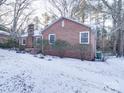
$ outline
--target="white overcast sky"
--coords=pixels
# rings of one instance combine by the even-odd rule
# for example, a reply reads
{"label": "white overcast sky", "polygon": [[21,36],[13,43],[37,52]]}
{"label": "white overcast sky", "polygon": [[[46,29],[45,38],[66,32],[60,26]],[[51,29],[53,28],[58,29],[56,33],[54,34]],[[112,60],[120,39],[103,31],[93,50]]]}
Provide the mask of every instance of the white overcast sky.
{"label": "white overcast sky", "polygon": [[47,8],[47,0],[37,0],[33,2],[32,6],[35,10],[36,8],[36,15],[38,16],[45,12]]}

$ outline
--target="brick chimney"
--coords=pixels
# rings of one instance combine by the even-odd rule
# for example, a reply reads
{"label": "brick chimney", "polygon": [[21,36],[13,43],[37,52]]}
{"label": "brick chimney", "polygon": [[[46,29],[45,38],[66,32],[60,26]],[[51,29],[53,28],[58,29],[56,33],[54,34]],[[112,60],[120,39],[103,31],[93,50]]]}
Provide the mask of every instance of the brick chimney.
{"label": "brick chimney", "polygon": [[34,32],[34,24],[30,24],[29,26],[28,24],[28,31],[26,32],[28,32],[27,45],[28,48],[33,48],[33,44],[34,36],[33,38]]}
{"label": "brick chimney", "polygon": [[34,24],[30,24],[29,26],[28,24],[28,36],[33,36],[34,34]]}

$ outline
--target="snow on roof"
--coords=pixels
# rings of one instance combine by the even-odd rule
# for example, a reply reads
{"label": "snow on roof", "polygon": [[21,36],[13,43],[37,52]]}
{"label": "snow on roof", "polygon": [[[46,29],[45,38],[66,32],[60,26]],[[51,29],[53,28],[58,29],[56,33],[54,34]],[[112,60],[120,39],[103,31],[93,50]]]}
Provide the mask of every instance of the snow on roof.
{"label": "snow on roof", "polygon": [[[41,36],[41,31],[39,30],[34,30],[34,35],[32,36]],[[20,36],[22,37],[28,37],[28,32],[25,32],[25,33]]]}
{"label": "snow on roof", "polygon": [[11,34],[5,31],[0,30],[0,34],[4,35],[8,35],[9,36]]}
{"label": "snow on roof", "polygon": [[28,35],[27,31],[26,33],[22,34],[21,37],[27,37]]}
{"label": "snow on roof", "polygon": [[41,36],[41,31],[39,30],[35,30],[34,32],[34,36]]}

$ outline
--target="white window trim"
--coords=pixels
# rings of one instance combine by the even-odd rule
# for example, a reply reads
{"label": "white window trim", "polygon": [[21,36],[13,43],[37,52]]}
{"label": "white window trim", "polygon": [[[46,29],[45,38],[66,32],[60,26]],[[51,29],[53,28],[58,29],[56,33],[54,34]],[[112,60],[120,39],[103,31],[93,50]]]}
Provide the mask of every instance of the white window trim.
{"label": "white window trim", "polygon": [[40,39],[42,38],[40,37],[36,37],[36,44],[39,38]]}
{"label": "white window trim", "polygon": [[[90,42],[90,35],[89,31],[82,31],[84,32],[80,32],[79,41],[80,44],[89,44]],[[81,34],[84,33],[88,33],[88,42],[86,43],[82,43],[81,40]]]}
{"label": "white window trim", "polygon": [[49,34],[48,41],[49,39],[49,44],[53,44],[51,43],[50,42],[50,36],[53,35],[55,36],[55,42],[56,40],[56,35],[54,34]]}
{"label": "white window trim", "polygon": [[65,23],[63,19],[62,21],[62,27],[66,26],[65,25]]}
{"label": "white window trim", "polygon": [[[21,41],[21,45],[25,45],[26,45],[26,38],[22,38]],[[23,42],[23,40],[25,40],[25,44]]]}

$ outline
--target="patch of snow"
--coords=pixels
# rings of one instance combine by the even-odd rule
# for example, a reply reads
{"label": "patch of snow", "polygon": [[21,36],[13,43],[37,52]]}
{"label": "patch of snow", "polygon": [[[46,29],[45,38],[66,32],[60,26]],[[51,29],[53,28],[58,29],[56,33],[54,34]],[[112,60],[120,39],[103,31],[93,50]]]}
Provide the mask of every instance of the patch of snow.
{"label": "patch of snow", "polygon": [[42,35],[40,30],[35,30],[34,32],[34,36],[41,36]]}
{"label": "patch of snow", "polygon": [[[41,36],[42,35],[40,30],[34,30],[34,35],[32,36]],[[28,37],[28,32],[25,32],[25,33],[20,36],[22,37]]]}
{"label": "patch of snow", "polygon": [[27,32],[21,35],[22,39],[24,37],[28,37],[28,33]]}
{"label": "patch of snow", "polygon": [[0,30],[0,34],[7,35],[9,36],[11,34],[5,31]]}
{"label": "patch of snow", "polygon": [[38,54],[38,57],[28,54],[20,54],[13,51],[4,50],[0,49],[0,93],[124,93],[124,87],[123,89],[124,83],[124,79],[123,81],[124,75],[124,58],[119,58],[111,57],[106,61],[108,62],[98,62],[82,61],[78,59],[64,58],[62,59],[58,57],[47,56],[46,55],[44,59],[40,59]]}

